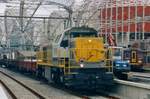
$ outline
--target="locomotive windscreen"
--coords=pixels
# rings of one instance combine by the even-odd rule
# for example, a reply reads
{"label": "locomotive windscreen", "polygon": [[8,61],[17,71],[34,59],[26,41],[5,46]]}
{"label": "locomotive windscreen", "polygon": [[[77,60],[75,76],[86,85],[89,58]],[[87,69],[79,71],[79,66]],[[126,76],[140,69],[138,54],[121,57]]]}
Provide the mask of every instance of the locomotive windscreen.
{"label": "locomotive windscreen", "polygon": [[97,37],[97,33],[95,32],[71,32],[70,36],[71,34],[71,37],[75,38],[76,37]]}

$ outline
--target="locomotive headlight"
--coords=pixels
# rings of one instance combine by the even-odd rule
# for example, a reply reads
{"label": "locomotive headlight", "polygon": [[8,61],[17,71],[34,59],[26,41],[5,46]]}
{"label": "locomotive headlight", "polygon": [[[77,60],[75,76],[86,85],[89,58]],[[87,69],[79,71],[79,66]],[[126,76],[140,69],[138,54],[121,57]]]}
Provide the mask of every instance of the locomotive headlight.
{"label": "locomotive headlight", "polygon": [[83,62],[82,64],[81,62],[80,67],[83,68],[84,66]]}
{"label": "locomotive headlight", "polygon": [[142,61],[140,60],[137,62],[142,63]]}
{"label": "locomotive headlight", "polygon": [[127,67],[127,65],[125,64],[123,64],[123,67]]}
{"label": "locomotive headlight", "polygon": [[92,40],[88,40],[90,44],[92,41]]}

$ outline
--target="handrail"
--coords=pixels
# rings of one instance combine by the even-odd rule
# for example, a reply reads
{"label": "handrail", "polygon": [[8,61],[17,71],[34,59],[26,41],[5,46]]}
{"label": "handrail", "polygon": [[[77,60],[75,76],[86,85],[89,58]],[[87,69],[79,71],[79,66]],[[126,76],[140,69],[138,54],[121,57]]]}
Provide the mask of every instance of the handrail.
{"label": "handrail", "polygon": [[[86,49],[84,48],[73,48],[68,51],[65,51],[64,55],[65,57],[61,59],[59,59],[59,62],[64,62],[60,64],[62,65],[60,66],[64,66],[64,74],[70,74],[71,73],[71,69],[76,68],[80,68],[80,66],[72,66],[71,61],[77,61],[75,60],[76,54],[75,53],[76,49],[81,50],[82,49]],[[112,67],[113,66],[112,61],[113,60],[104,58],[104,62],[107,63],[109,62],[109,64],[105,64],[105,65],[101,67],[106,68],[108,68],[108,71],[111,72],[113,70]],[[102,51],[100,49],[96,48],[89,48],[89,50],[93,50],[94,49],[98,51]],[[73,57],[71,57],[71,54],[73,54]],[[68,54],[68,57],[65,56]],[[97,51],[96,54],[98,53]],[[82,54],[81,52],[80,55]],[[88,54],[90,53],[85,53]]]}
{"label": "handrail", "polygon": [[[93,54],[92,58],[94,59],[93,63],[94,61],[96,62],[104,61],[105,63],[105,65],[100,67],[108,69],[109,73],[110,72],[113,70],[112,67],[112,63],[111,59],[106,59],[105,55],[104,56],[105,53],[105,49],[91,48],[73,48],[72,48],[67,50],[61,51],[63,50],[58,50],[56,51],[57,55],[56,53],[57,59],[57,63],[58,67],[59,67],[63,68],[64,74],[70,74],[72,73],[71,69],[76,68],[80,68],[80,66],[75,65],[77,64],[72,64],[72,60],[73,61],[77,63],[80,62],[79,58],[85,57],[87,58]],[[43,56],[43,51],[39,51],[41,52],[37,52],[37,59],[40,60],[39,63],[50,63],[48,62],[52,63],[50,59],[51,59],[50,56],[52,55],[46,55],[45,59]],[[83,62],[91,63],[93,62],[87,60],[86,62],[86,60]],[[98,61],[99,57],[102,53],[103,56],[104,54],[103,58],[102,56],[99,58],[102,58]],[[47,53],[49,52],[47,51],[46,50],[47,54],[49,54],[51,53]],[[86,50],[83,54],[84,49]],[[93,58],[96,57],[95,59]],[[42,61],[45,60],[47,61]],[[77,51],[77,55],[76,53]],[[78,62],[77,60],[78,58]]]}
{"label": "handrail", "polygon": [[108,71],[111,72],[113,72],[113,63],[112,59],[105,59],[105,64],[107,68],[108,66]]}

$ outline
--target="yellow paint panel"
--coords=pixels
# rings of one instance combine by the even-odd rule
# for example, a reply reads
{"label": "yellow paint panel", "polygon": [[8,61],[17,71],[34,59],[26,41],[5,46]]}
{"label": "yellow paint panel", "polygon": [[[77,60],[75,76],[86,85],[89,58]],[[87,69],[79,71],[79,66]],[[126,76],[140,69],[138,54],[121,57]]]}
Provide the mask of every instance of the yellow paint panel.
{"label": "yellow paint panel", "polygon": [[51,59],[50,61],[51,55],[51,51],[47,50],[49,51],[40,51],[36,53],[37,63],[42,63],[51,64]]}
{"label": "yellow paint panel", "polygon": [[137,61],[137,52],[136,51],[132,51],[131,56],[132,54],[131,58],[131,62],[136,63]]}
{"label": "yellow paint panel", "polygon": [[104,48],[103,39],[101,38],[92,38],[94,37],[88,38],[83,37],[85,38],[80,37],[82,38],[76,38],[75,41],[75,57],[77,62],[78,62],[83,59],[84,61],[89,62],[97,62],[101,61],[105,59],[105,52]]}

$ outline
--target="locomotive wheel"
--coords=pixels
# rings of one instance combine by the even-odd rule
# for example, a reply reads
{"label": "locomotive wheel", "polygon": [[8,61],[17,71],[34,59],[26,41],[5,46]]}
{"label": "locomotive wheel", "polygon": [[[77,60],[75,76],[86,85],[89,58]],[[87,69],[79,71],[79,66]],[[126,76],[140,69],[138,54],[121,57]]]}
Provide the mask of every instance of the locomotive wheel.
{"label": "locomotive wheel", "polygon": [[58,83],[58,79],[59,79],[57,75],[57,73],[53,72],[52,71],[51,76],[52,82],[57,83]]}
{"label": "locomotive wheel", "polygon": [[60,84],[62,84],[63,86],[64,82],[64,77],[65,76],[61,75],[59,77]]}
{"label": "locomotive wheel", "polygon": [[51,76],[52,83],[53,82],[55,82],[55,75],[52,71]]}
{"label": "locomotive wheel", "polygon": [[55,71],[52,70],[51,73],[51,79],[53,83],[59,84],[63,85],[64,83],[64,77],[63,73],[61,73],[59,69]]}
{"label": "locomotive wheel", "polygon": [[36,74],[38,79],[42,79],[43,73],[42,68],[38,67]]}

